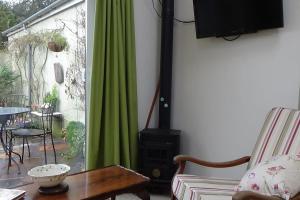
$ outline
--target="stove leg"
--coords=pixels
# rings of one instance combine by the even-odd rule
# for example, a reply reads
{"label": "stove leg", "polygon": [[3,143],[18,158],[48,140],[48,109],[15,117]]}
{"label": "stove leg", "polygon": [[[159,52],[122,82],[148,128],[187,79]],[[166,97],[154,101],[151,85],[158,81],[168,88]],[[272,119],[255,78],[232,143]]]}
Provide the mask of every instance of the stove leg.
{"label": "stove leg", "polygon": [[150,196],[149,193],[145,190],[143,190],[135,194],[137,195],[137,196],[143,200],[150,200]]}

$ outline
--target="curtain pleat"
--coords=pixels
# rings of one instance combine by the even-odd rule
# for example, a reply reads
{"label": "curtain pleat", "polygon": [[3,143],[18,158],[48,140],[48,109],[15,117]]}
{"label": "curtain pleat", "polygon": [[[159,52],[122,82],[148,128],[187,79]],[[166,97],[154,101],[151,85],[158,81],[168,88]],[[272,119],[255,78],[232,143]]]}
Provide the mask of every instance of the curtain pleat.
{"label": "curtain pleat", "polygon": [[102,0],[96,2],[96,16],[93,63],[92,69],[91,92],[90,110],[89,114],[90,118],[89,124],[87,144],[87,168],[92,169],[106,166],[119,164],[129,168],[136,168],[137,162],[137,136],[138,132],[137,115],[137,94],[135,48],[135,36],[134,25],[133,4],[132,0]]}

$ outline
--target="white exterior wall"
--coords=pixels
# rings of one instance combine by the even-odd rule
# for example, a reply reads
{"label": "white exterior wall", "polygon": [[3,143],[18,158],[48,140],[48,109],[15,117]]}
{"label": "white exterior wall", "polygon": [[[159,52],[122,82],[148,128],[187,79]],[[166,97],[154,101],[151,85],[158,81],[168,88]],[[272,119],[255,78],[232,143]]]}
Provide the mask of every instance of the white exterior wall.
{"label": "white exterior wall", "polygon": [[9,53],[5,51],[1,51],[0,54],[0,65],[10,65],[11,63],[11,57]]}
{"label": "white exterior wall", "polygon": [[[66,74],[67,68],[73,63],[75,58],[74,51],[76,47],[77,42],[76,35],[66,28],[60,33],[66,38],[70,46],[69,50],[57,53],[49,50],[48,57],[45,68],[44,73],[45,80],[46,84],[45,92],[50,92],[53,86],[56,85],[59,92],[59,100],[58,107],[57,111],[61,112],[65,120],[70,121],[78,121],[85,122],[85,111],[81,109],[77,109],[79,100],[73,100],[67,96],[65,92]],[[77,31],[74,21],[76,21],[78,11],[82,9],[86,11],[86,6],[84,1],[75,0],[70,2],[42,17],[43,20],[39,19],[30,24],[26,30],[22,30],[9,35],[9,41],[13,38],[17,38],[29,32],[32,33],[37,33],[43,31],[51,31],[62,27],[62,23],[58,22],[60,20],[64,21],[69,28],[73,31]],[[56,83],[55,79],[54,68],[54,63],[59,63],[63,66],[64,76],[64,83],[60,84]],[[74,4],[74,3],[78,2],[82,2],[62,11],[59,10]],[[52,16],[53,12],[58,13]],[[39,58],[35,58],[37,62]],[[25,93],[28,91],[24,91]]]}
{"label": "white exterior wall", "polygon": [[[181,153],[196,156],[204,160],[217,161],[226,161],[246,155],[250,155],[266,114],[271,107],[282,106],[297,108],[299,100],[300,74],[300,36],[300,0],[284,1],[285,28],[276,30],[261,31],[255,34],[243,35],[237,41],[229,42],[219,38],[196,39],[194,24],[181,24],[175,23],[174,30],[173,104],[172,109],[172,128],[182,130]],[[160,24],[149,0],[135,0],[135,21],[136,27],[139,106],[139,121],[140,129],[144,126],[147,114],[155,88],[157,69],[159,64],[160,32]],[[245,166],[226,170],[202,168],[188,165],[188,172],[197,173],[204,175],[228,177],[240,177],[245,171]],[[175,15],[181,19],[193,19],[193,9],[192,0],[175,0]]]}
{"label": "white exterior wall", "polygon": [[[93,54],[93,47],[94,35],[95,15],[95,4],[96,0],[89,0],[86,2],[87,10],[87,16],[86,14],[87,25],[86,29],[88,30],[86,32],[87,36],[87,40],[86,47],[87,45],[86,51],[87,49],[86,54],[87,58],[86,65],[87,65],[86,76],[86,102],[87,113],[86,118],[87,125],[88,125],[89,117],[89,113],[90,97],[91,81]],[[86,132],[89,133],[89,131]]]}

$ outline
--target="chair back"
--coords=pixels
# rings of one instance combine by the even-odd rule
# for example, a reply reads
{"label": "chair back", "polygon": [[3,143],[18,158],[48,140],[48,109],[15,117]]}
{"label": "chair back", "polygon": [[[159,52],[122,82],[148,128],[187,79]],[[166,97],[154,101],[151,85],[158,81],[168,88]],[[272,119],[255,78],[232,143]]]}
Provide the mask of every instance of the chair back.
{"label": "chair back", "polygon": [[42,108],[42,115],[41,119],[42,123],[42,129],[43,129],[45,134],[50,133],[52,133],[53,116],[54,109],[54,105],[50,104],[46,104],[45,107]]}
{"label": "chair back", "polygon": [[0,107],[5,107],[6,105],[6,97],[2,97],[1,95],[0,100]]}
{"label": "chair back", "polygon": [[28,98],[24,95],[20,94],[11,94],[7,95],[7,96],[3,98],[2,103],[4,107],[25,107],[27,106],[27,102]]}
{"label": "chair back", "polygon": [[251,159],[248,165],[248,168],[251,168],[257,164],[270,158],[273,156],[278,155],[294,154],[295,155],[300,153],[300,111],[298,110],[278,107],[272,109],[268,114],[265,121],[251,157]]}

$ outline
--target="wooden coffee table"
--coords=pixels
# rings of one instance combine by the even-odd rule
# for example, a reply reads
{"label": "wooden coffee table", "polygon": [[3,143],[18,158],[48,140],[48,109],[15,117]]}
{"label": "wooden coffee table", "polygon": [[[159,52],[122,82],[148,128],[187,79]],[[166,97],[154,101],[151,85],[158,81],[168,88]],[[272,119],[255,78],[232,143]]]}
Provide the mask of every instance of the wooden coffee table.
{"label": "wooden coffee table", "polygon": [[30,184],[22,187],[16,188],[18,189],[25,190],[26,192],[25,200],[48,200],[52,199],[59,200],[72,200],[91,199],[95,199],[100,200],[110,198],[115,199],[115,196],[120,194],[127,193],[132,193],[144,200],[150,200],[150,197],[145,188],[149,184],[150,179],[132,171],[122,167],[118,166],[113,166],[105,168],[89,171],[78,173],[69,176],[63,181],[69,185],[69,191],[65,193],[53,195],[43,195],[38,192],[38,188],[39,188],[37,184]]}

